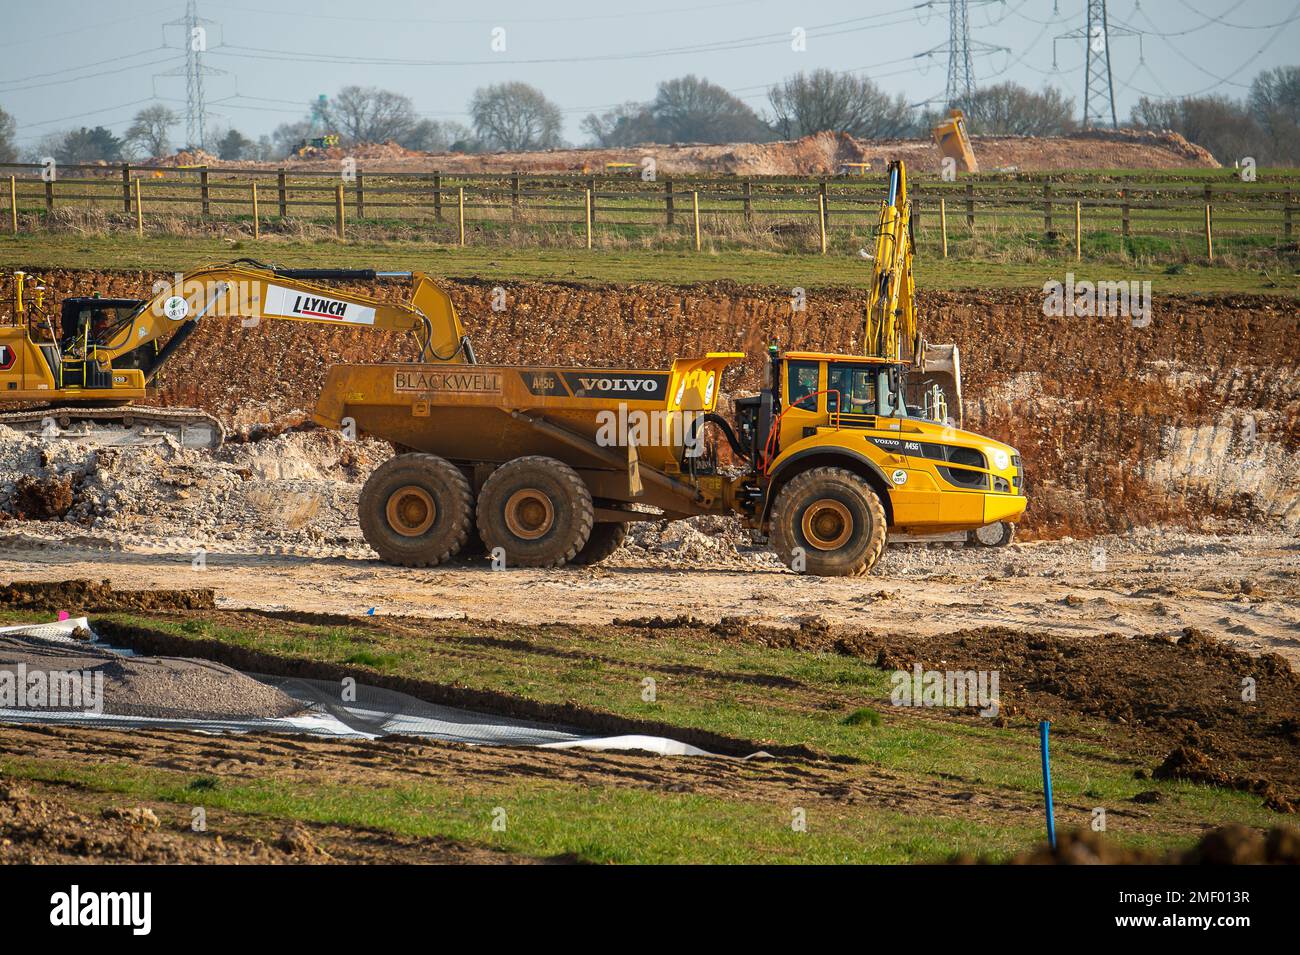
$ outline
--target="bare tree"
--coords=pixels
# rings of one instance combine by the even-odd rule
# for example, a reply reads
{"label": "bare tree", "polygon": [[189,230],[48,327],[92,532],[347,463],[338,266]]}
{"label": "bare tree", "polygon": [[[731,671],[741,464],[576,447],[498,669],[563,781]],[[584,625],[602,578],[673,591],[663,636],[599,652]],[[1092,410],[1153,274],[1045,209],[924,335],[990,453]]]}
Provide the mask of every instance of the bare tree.
{"label": "bare tree", "polygon": [[1246,103],[1252,116],[1268,138],[1268,151],[1262,159],[1272,164],[1300,165],[1300,67],[1292,66],[1262,71],[1252,83]]}
{"label": "bare tree", "polygon": [[407,133],[397,140],[404,148],[428,152],[443,152],[451,150],[454,144],[464,144],[473,137],[469,128],[460,123],[450,121],[446,122],[423,119],[417,122]]}
{"label": "bare tree", "polygon": [[619,105],[602,114],[590,114],[582,120],[581,127],[590,137],[594,145],[604,147],[630,146],[658,141],[658,130],[649,104],[630,102]]}
{"label": "bare tree", "polygon": [[562,145],[562,115],[559,107],[547,100],[540,90],[521,82],[507,82],[477,89],[472,97],[469,108],[475,135],[485,148],[493,150],[518,151],[552,148]]}
{"label": "bare tree", "polygon": [[1134,125],[1150,128],[1171,130],[1211,152],[1220,163],[1228,164],[1247,156],[1255,157],[1258,161],[1268,150],[1268,136],[1241,102],[1223,96],[1202,96],[1160,101],[1141,98],[1132,110],[1131,119]]}
{"label": "bare tree", "polygon": [[956,104],[965,112],[971,133],[988,135],[1018,135],[1033,136],[1060,135],[1072,131],[1076,126],[1074,118],[1074,101],[1052,87],[1046,87],[1040,93],[1011,82],[1001,84],[979,88],[968,102]]}
{"label": "bare tree", "polygon": [[15,162],[17,154],[17,148],[15,138],[16,124],[12,116],[0,107],[0,162]]}
{"label": "bare tree", "polygon": [[774,127],[783,138],[792,139],[824,131],[844,132],[860,138],[892,138],[908,135],[913,128],[912,111],[903,95],[891,97],[868,78],[820,69],[791,77],[769,90],[768,99],[774,115]]}
{"label": "bare tree", "polygon": [[656,132],[656,140],[662,142],[696,142],[713,143],[755,141],[771,141],[773,132],[748,105],[725,89],[703,78],[688,75],[660,83],[655,99],[649,107]]}
{"label": "bare tree", "polygon": [[323,108],[323,119],[348,143],[378,143],[391,140],[398,141],[416,125],[417,119],[411,100],[405,95],[372,87],[354,86],[343,87]]}
{"label": "bare tree", "polygon": [[142,152],[148,157],[160,157],[169,153],[169,130],[179,122],[179,116],[168,107],[162,104],[154,104],[138,111],[124,135],[124,141],[129,147]]}

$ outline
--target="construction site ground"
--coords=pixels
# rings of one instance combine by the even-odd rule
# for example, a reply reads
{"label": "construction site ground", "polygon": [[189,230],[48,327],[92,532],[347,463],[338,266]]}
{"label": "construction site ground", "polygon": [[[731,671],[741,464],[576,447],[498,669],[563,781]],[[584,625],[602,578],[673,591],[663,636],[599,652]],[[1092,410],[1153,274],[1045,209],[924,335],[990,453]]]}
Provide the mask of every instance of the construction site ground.
{"label": "construction site ground", "polygon": [[[1181,852],[1220,825],[1245,825],[1210,841],[1235,859],[1281,857],[1291,843],[1263,831],[1293,824],[1300,795],[1300,623],[1299,310],[1290,295],[1155,291],[1152,323],[1043,316],[1041,291],[1030,288],[922,289],[921,306],[930,339],[962,344],[968,425],[1020,448],[1033,485],[1019,540],[1007,549],[892,546],[872,576],[844,581],[791,574],[729,520],[637,525],[625,549],[596,568],[492,571],[486,562],[407,571],[378,563],[355,527],[355,495],[389,447],[301,426],[329,363],[408,358],[408,343],[344,330],[211,322],[170,366],[158,400],[216,413],[234,436],[222,451],[102,447],[0,433],[0,623],[85,613],[107,638],[143,653],[206,658],[246,671],[374,683],[442,703],[611,732],[655,733],[703,747],[718,758],[484,748],[389,739],[365,742],[6,726],[0,737],[0,858],[63,861],[915,861],[1027,855],[1042,841],[1036,722],[1050,718],[1057,743],[1058,826],[1085,830],[1106,809],[1105,853]],[[766,342],[854,351],[861,291],[809,282],[802,313],[779,281],[754,285],[519,281],[490,275],[446,283],[484,360],[660,366],[673,356],[734,347],[750,356],[723,385],[737,394],[755,386]],[[914,667],[1000,671],[1001,713],[891,705],[890,675]],[[143,294],[164,272],[81,272],[44,268],[52,293]],[[207,830],[190,827],[195,807],[206,809]],[[506,311],[491,309],[495,287],[506,289]]]}

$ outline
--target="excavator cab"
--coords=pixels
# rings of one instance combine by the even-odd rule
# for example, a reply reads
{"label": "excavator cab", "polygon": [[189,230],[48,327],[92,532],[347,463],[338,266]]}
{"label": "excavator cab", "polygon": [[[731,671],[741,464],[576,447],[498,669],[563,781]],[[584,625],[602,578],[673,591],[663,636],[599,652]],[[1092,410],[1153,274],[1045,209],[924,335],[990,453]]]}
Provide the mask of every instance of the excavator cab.
{"label": "excavator cab", "polygon": [[84,356],[85,348],[105,344],[120,327],[139,311],[144,302],[132,299],[112,299],[93,297],[71,297],[62,301],[60,309],[60,347],[64,354]]}

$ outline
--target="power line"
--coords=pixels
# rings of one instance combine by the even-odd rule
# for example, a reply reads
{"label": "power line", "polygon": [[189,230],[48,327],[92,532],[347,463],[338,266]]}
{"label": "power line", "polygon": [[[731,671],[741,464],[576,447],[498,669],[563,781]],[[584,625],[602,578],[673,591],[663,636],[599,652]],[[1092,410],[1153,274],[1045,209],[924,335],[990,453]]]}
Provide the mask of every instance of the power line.
{"label": "power line", "polygon": [[381,18],[365,16],[343,16],[316,13],[304,14],[290,11],[247,7],[221,3],[216,5],[232,11],[265,15],[298,18],[309,15],[314,20],[367,23],[454,25],[499,25],[525,23],[566,23],[602,20],[618,20],[675,13],[696,13],[709,10],[753,5],[757,0],[729,0],[719,3],[671,8],[649,7],[642,10],[615,13],[574,16],[471,18],[450,19],[432,18]]}
{"label": "power line", "polygon": [[[356,65],[371,65],[433,67],[452,67],[600,62],[730,51],[791,43],[791,33],[786,31],[660,49],[623,53],[614,52],[579,56],[523,58],[506,59],[498,57],[476,60],[441,60],[329,54],[329,62]],[[825,23],[806,28],[807,38],[825,38],[909,23],[913,10],[930,4],[919,3],[875,14]],[[259,59],[291,60],[297,62],[318,62],[322,54],[231,44],[224,44],[211,50],[214,55]],[[903,13],[910,15],[886,22],[869,22]]]}

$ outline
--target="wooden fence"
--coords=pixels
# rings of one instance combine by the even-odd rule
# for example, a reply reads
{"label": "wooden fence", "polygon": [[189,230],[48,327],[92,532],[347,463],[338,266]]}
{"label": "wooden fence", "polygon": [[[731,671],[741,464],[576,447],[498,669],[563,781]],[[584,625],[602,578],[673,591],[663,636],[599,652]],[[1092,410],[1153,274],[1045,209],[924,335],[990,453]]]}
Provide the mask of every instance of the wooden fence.
{"label": "wooden fence", "polygon": [[[26,216],[34,226],[59,208],[98,208],[114,213],[143,237],[149,216],[174,215],[224,221],[260,237],[263,227],[298,219],[331,224],[340,239],[357,223],[382,224],[417,237],[460,243],[487,241],[505,229],[557,229],[592,248],[594,235],[664,233],[699,250],[763,233],[825,252],[837,242],[857,242],[870,235],[884,190],[883,175],[829,178],[668,176],[646,182],[637,175],[406,173],[357,170],[353,173],[272,169],[68,164],[55,167],[52,175],[38,164],[0,164],[9,228],[17,234]],[[969,178],[955,182],[915,177],[912,190],[914,229],[948,254],[949,242],[976,235],[1020,234],[1084,253],[1085,237],[1131,240],[1144,236],[1196,241],[1212,257],[1216,239],[1292,242],[1297,180],[1241,183],[1226,169],[1218,182],[1141,181],[1101,182],[1080,177]]]}

